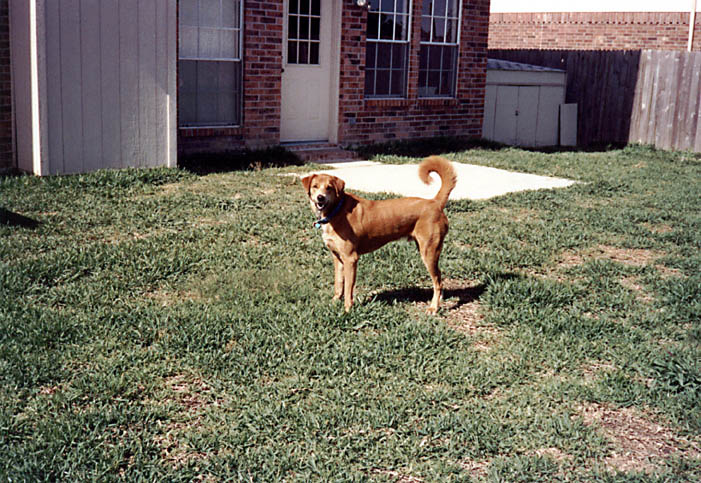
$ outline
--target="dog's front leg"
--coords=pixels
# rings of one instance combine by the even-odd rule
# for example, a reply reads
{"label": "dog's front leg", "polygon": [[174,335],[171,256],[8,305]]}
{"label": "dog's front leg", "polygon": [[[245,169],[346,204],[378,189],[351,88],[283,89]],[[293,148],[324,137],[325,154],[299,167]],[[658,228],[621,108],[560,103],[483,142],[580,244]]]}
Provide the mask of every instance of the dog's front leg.
{"label": "dog's front leg", "polygon": [[342,261],[344,284],[344,304],[346,312],[350,311],[353,304],[354,291],[357,269],[358,257],[356,253],[347,257],[343,257]]}
{"label": "dog's front leg", "polygon": [[336,253],[332,252],[332,254],[334,265],[334,295],[333,300],[339,300],[343,297],[344,285],[344,277],[343,264],[341,259]]}

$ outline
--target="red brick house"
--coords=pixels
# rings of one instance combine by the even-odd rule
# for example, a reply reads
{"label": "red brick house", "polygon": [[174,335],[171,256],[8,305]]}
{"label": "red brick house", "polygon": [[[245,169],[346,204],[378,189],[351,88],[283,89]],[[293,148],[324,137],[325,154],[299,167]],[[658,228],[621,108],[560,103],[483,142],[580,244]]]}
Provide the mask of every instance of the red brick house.
{"label": "red brick house", "polygon": [[701,13],[701,2],[696,2],[695,8],[693,0],[667,0],[663,2],[655,0],[573,0],[566,2],[551,0],[532,0],[528,2],[513,0],[492,0],[491,7],[489,41],[489,49],[636,50],[648,49],[657,50],[701,50]]}
{"label": "red brick house", "polygon": [[443,136],[480,137],[485,89],[489,0],[136,0],[101,0],[86,4],[78,0],[0,0],[0,8],[9,1],[13,83],[15,137],[14,164],[24,170],[40,174],[68,173],[131,166],[175,165],[178,154],[267,147],[287,143],[317,141],[345,146],[404,139]]}
{"label": "red brick house", "polygon": [[[180,151],[201,148],[229,149],[234,146],[270,146],[283,142],[324,141],[346,145],[442,135],[461,136],[480,136],[485,76],[489,0],[370,0],[365,7],[355,0],[246,1],[243,17],[243,68],[241,109],[235,112],[240,118],[231,122],[237,127],[200,128],[183,121],[181,104],[179,147]],[[181,11],[180,26],[188,21]],[[181,35],[181,60],[183,52]]]}

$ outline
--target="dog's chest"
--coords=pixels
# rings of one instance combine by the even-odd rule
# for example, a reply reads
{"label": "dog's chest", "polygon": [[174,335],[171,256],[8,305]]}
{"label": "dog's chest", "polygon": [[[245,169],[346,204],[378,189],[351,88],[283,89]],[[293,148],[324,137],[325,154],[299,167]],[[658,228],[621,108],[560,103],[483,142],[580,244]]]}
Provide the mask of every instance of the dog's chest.
{"label": "dog's chest", "polygon": [[328,224],[323,225],[322,232],[322,239],[327,248],[333,252],[337,253],[340,251],[338,245],[338,237],[332,227]]}

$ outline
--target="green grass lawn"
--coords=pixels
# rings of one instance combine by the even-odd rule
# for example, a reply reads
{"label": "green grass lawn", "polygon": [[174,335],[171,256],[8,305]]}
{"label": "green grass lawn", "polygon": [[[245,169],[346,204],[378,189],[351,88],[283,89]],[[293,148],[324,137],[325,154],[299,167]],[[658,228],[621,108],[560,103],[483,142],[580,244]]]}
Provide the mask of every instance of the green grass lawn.
{"label": "green grass lawn", "polygon": [[[413,244],[395,243],[360,259],[356,305],[348,315],[332,300],[332,265],[298,180],[285,174],[313,169],[307,166],[213,173],[161,169],[102,172],[82,176],[0,178],[0,207],[5,210],[0,228],[0,481],[162,480],[329,481],[693,481],[701,476],[701,156],[635,147],[601,152],[538,153],[515,149],[478,148],[447,153],[452,160],[575,179],[582,182],[566,189],[519,193],[479,202],[449,202],[446,209],[451,224],[440,263],[446,280],[445,304],[437,317],[425,315],[431,283]],[[385,162],[419,162],[414,158],[378,154]]]}

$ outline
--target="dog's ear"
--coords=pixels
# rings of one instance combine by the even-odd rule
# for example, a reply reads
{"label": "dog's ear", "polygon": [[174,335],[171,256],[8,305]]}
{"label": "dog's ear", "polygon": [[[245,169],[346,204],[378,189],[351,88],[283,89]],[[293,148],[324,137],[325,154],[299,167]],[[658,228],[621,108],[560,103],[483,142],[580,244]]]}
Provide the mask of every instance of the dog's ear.
{"label": "dog's ear", "polygon": [[333,177],[333,185],[336,192],[336,195],[340,197],[344,191],[345,185],[345,181],[337,177]]}
{"label": "dog's ear", "polygon": [[308,195],[310,191],[310,189],[311,183],[315,175],[310,175],[301,179],[301,182]]}

